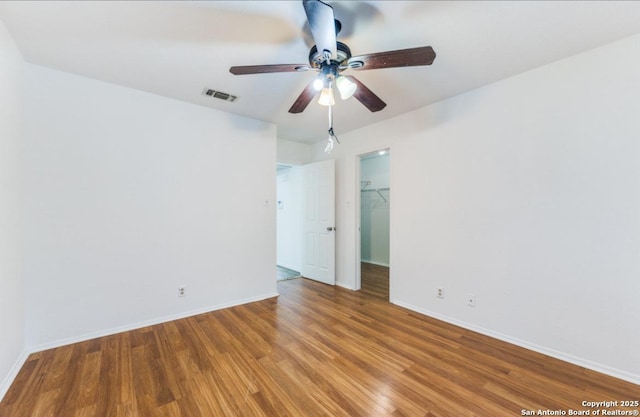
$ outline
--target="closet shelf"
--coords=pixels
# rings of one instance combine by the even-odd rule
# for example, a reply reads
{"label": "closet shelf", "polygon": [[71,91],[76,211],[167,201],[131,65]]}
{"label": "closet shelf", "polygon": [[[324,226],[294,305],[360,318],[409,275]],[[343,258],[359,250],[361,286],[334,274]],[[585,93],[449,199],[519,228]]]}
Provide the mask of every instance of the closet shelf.
{"label": "closet shelf", "polygon": [[391,189],[388,187],[382,187],[384,188],[370,189],[361,189],[361,192],[377,192],[378,195],[383,199],[386,204],[387,200],[382,194],[380,191],[387,191]]}

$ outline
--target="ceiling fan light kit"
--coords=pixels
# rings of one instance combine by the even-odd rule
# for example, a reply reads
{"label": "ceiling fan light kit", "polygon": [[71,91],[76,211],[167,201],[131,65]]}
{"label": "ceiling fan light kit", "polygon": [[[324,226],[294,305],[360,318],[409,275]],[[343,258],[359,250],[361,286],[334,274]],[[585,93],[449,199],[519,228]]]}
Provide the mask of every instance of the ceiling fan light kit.
{"label": "ceiling fan light kit", "polygon": [[313,86],[316,91],[320,91],[325,87],[325,83],[324,79],[320,76],[319,76],[314,80],[313,85]]}
{"label": "ceiling fan light kit", "polygon": [[332,87],[331,82],[329,82],[327,87],[322,89],[320,97],[319,96],[318,104],[325,106],[331,106],[335,105],[335,101]]}
{"label": "ceiling fan light kit", "polygon": [[346,76],[339,76],[336,80],[336,86],[339,91],[342,100],[346,100],[352,97],[357,89],[357,85],[349,80]]}
{"label": "ceiling fan light kit", "polygon": [[301,113],[320,91],[319,105],[329,106],[329,141],[326,151],[333,149],[333,141],[339,142],[333,131],[332,118],[332,107],[335,103],[333,88],[334,82],[342,100],[354,97],[372,112],[377,112],[386,107],[386,103],[355,77],[340,74],[346,70],[367,70],[400,67],[431,65],[435,58],[435,51],[429,46],[367,54],[353,57],[350,48],[335,38],[341,29],[341,23],[335,19],[333,7],[319,0],[302,0],[303,5],[315,44],[311,49],[308,56],[309,64],[293,64],[234,66],[230,68],[230,72],[235,75],[289,72],[303,72],[313,70],[319,73],[317,77],[311,81],[299,96],[289,110],[290,113]]}

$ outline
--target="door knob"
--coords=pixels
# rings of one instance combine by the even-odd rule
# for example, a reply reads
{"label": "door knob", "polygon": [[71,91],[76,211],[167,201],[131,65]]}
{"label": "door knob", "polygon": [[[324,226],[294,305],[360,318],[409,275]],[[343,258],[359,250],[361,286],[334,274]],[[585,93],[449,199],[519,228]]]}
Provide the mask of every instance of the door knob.
{"label": "door knob", "polygon": [[334,231],[337,229],[334,227],[327,227],[326,230],[329,231]]}

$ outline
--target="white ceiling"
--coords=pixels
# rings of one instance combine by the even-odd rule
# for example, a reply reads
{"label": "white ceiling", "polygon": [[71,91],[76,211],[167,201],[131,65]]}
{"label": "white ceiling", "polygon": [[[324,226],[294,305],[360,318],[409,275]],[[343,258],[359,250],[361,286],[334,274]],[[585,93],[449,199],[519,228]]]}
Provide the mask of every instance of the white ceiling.
{"label": "white ceiling", "polygon": [[[312,102],[303,114],[289,114],[287,110],[316,73],[312,72],[234,76],[227,70],[234,65],[275,64],[306,64],[311,44],[301,1],[201,1],[195,2],[55,1],[31,2],[1,1],[0,16],[28,62],[172,98],[275,123],[279,137],[304,142],[327,140],[327,108]],[[338,99],[334,111],[334,128],[338,134],[400,114],[640,32],[640,1],[591,1],[329,1],[344,26],[338,39],[348,44],[354,55],[429,45],[433,47],[437,56],[432,66],[351,72],[387,103],[387,108],[373,114],[354,99],[342,102]],[[234,104],[201,95],[205,86],[240,97]]]}

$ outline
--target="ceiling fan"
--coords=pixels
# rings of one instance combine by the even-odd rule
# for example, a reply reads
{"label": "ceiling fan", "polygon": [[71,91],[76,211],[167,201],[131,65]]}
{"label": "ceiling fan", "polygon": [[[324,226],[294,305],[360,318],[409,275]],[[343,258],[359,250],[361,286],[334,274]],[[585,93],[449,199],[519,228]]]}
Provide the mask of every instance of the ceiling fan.
{"label": "ceiling fan", "polygon": [[321,90],[319,104],[330,107],[330,141],[333,136],[331,106],[335,104],[332,87],[334,82],[343,100],[353,96],[372,112],[381,111],[387,104],[355,77],[342,75],[342,72],[348,69],[357,70],[366,70],[399,67],[431,65],[435,58],[435,51],[429,46],[352,56],[350,48],[336,39],[341,29],[341,22],[335,19],[333,7],[319,0],[302,0],[303,5],[315,44],[309,52],[309,64],[288,64],[237,66],[230,67],[230,72],[235,75],[258,74],[267,73],[317,71],[319,75],[304,90],[289,109],[289,113],[301,113]]}

